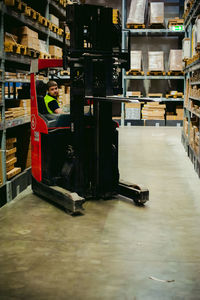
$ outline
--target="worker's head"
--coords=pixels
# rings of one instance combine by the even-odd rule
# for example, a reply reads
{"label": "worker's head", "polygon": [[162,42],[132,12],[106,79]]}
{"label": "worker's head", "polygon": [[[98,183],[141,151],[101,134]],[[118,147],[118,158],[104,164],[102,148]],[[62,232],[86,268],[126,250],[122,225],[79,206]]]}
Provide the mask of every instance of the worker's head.
{"label": "worker's head", "polygon": [[47,91],[49,95],[53,97],[57,97],[59,92],[57,83],[56,82],[51,80],[51,82],[50,80],[47,84]]}

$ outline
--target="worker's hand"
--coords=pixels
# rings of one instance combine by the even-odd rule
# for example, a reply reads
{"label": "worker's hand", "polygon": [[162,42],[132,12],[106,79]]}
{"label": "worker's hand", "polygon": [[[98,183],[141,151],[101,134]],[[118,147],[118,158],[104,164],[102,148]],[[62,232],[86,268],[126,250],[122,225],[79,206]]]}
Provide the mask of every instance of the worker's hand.
{"label": "worker's hand", "polygon": [[57,108],[54,112],[56,114],[65,114],[65,113],[61,108]]}

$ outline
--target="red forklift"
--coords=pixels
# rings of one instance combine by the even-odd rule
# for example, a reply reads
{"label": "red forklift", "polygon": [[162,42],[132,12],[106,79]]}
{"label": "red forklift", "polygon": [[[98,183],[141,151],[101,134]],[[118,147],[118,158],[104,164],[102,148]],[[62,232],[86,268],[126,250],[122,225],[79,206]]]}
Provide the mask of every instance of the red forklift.
{"label": "red forklift", "polygon": [[[121,49],[121,25],[112,23],[112,8],[93,5],[73,4],[66,7],[66,23],[70,31],[70,45],[63,41],[63,59],[38,59],[33,62],[31,68],[31,131],[32,153],[32,190],[36,194],[60,205],[71,214],[81,213],[83,209],[83,203],[90,199],[108,199],[120,195],[130,198],[138,205],[143,205],[149,198],[149,191],[137,185],[119,181],[118,158],[118,124],[112,120],[112,102],[128,102],[128,99],[114,96],[122,93],[122,69],[130,70],[130,38],[128,44],[128,51]],[[36,73],[49,69],[60,68],[64,70],[70,67],[70,114],[43,114],[45,90],[44,83],[35,79]],[[85,105],[90,105],[89,113],[84,114]]]}

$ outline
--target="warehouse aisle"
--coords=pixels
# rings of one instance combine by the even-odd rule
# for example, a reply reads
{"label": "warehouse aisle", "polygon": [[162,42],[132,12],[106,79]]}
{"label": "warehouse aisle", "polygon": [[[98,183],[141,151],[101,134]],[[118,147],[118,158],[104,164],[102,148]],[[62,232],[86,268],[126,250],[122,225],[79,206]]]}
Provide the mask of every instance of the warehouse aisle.
{"label": "warehouse aisle", "polygon": [[[200,299],[200,192],[200,182],[180,142],[181,128],[129,127],[120,129],[120,158],[121,178],[148,186],[150,190],[150,200],[145,207],[136,207],[131,202],[118,200],[91,202],[87,202],[85,206],[85,216],[71,218],[61,210],[40,199],[31,193],[30,189],[22,196],[0,209],[0,300],[16,299],[59,300],[94,300],[98,299],[127,300],[139,299],[144,300],[164,300],[174,299],[187,300]],[[150,276],[165,280],[175,280],[172,282],[161,282],[151,279]]]}

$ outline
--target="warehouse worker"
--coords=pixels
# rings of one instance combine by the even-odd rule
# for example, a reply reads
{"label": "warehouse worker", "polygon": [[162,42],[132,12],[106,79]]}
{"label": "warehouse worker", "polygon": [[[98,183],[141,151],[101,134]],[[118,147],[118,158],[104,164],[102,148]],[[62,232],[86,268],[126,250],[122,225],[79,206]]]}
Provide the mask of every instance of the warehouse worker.
{"label": "warehouse worker", "polygon": [[59,92],[57,83],[54,81],[49,81],[47,84],[47,93],[45,97],[44,98],[45,105],[47,110],[49,114],[54,114],[52,113],[58,114],[62,114],[64,113],[62,109],[59,106],[57,98],[58,98]]}

